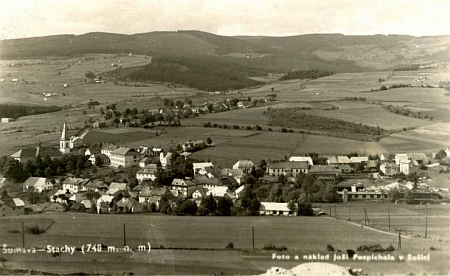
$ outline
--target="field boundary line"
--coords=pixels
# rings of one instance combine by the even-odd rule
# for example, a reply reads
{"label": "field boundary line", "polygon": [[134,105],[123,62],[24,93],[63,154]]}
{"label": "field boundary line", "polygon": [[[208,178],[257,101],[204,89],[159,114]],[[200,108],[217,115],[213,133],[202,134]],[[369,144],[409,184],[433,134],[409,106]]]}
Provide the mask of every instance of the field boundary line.
{"label": "field boundary line", "polygon": [[[371,230],[377,232],[391,235],[396,236],[398,236],[398,234],[386,231],[380,230],[375,228],[362,225],[352,222],[348,221],[344,221],[343,222],[351,224],[355,226],[361,227],[365,229]],[[402,235],[401,236],[408,239],[411,238],[410,236]],[[343,221],[338,219],[337,219],[329,217],[329,219],[333,219],[337,221]]]}

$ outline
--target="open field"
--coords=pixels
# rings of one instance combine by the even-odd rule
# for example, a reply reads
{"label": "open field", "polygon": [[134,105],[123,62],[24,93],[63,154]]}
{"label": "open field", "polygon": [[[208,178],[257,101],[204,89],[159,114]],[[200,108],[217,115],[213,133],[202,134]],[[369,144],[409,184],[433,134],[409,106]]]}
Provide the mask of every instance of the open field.
{"label": "open field", "polygon": [[[152,274],[186,274],[186,272],[201,274],[210,274],[222,271],[230,273],[253,274],[257,271],[261,273],[271,266],[293,266],[303,261],[289,262],[271,261],[271,251],[261,252],[256,255],[249,254],[239,251],[167,250],[168,247],[181,248],[223,249],[229,242],[233,242],[236,249],[252,249],[252,226],[255,230],[255,248],[261,248],[264,244],[286,245],[289,251],[296,254],[307,253],[326,253],[326,245],[331,244],[338,249],[356,249],[358,245],[378,243],[385,247],[397,244],[398,236],[375,231],[345,222],[327,218],[311,217],[186,217],[151,215],[101,215],[81,213],[59,213],[17,217],[13,218],[19,221],[40,218],[55,219],[54,225],[44,234],[38,236],[30,235],[25,236],[27,246],[44,247],[49,244],[56,246],[79,246],[90,243],[101,243],[118,247],[123,246],[123,237],[122,224],[126,225],[126,235],[127,245],[136,250],[137,245],[150,243],[154,249],[164,245],[165,250],[153,250],[149,253],[88,253],[84,255],[76,251],[74,255],[63,254],[58,262],[51,254],[43,253],[29,255],[24,258],[26,254],[2,255],[6,260],[5,267],[21,267],[53,271],[63,270],[62,263],[65,271],[108,271],[119,268],[112,263],[120,261],[122,265],[119,271],[129,271]],[[363,268],[365,273],[386,272],[403,274],[409,272],[446,273],[449,269],[449,264],[444,261],[448,256],[448,243],[429,239],[411,238],[403,237],[402,242],[402,250],[395,250],[393,254],[421,253],[431,253],[431,262],[396,262],[392,263],[372,262],[369,267],[366,262],[343,262],[341,265]],[[9,246],[21,243],[21,235],[1,231],[2,242],[6,240]],[[431,245],[439,250],[430,252]],[[48,267],[49,263],[56,264]]]}

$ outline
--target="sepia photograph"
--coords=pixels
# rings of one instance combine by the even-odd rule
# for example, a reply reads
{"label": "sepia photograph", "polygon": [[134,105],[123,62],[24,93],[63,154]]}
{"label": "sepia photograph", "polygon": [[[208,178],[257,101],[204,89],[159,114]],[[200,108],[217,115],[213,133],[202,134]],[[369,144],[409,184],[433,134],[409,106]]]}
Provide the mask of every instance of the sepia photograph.
{"label": "sepia photograph", "polygon": [[450,1],[446,0],[239,0],[38,0],[0,0],[0,275],[444,275],[450,275]]}

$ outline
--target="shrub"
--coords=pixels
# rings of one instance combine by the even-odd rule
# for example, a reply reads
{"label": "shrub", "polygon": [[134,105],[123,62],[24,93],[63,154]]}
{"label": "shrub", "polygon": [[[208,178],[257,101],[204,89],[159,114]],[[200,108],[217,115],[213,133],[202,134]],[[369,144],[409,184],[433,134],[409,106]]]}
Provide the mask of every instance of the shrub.
{"label": "shrub", "polygon": [[285,133],[289,131],[287,129],[283,127],[281,130],[281,132]]}
{"label": "shrub", "polygon": [[27,233],[39,235],[40,234],[45,233],[45,230],[40,228],[37,226],[30,226],[32,227],[27,227],[26,230]]}
{"label": "shrub", "polygon": [[226,249],[234,249],[234,246],[233,242],[229,242],[226,247]]}
{"label": "shrub", "polygon": [[327,251],[331,251],[331,252],[335,251],[334,247],[330,244],[328,244],[327,247]]}
{"label": "shrub", "polygon": [[269,243],[271,244],[268,244],[264,245],[262,249],[265,250],[269,250],[282,251],[286,251],[287,249],[288,248],[284,245],[282,245],[278,247],[276,245]]}

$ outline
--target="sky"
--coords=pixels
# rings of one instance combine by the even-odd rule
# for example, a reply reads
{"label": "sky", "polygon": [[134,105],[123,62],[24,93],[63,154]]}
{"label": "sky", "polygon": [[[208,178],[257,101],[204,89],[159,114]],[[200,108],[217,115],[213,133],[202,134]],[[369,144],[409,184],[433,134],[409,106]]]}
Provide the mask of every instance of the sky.
{"label": "sky", "polygon": [[450,0],[444,0],[273,0],[0,0],[0,39],[8,39],[63,34],[82,34],[90,32],[107,32],[129,34],[156,31],[199,30],[222,35],[250,35],[283,36],[318,33],[340,33],[349,35],[396,34],[420,36],[450,34]]}

